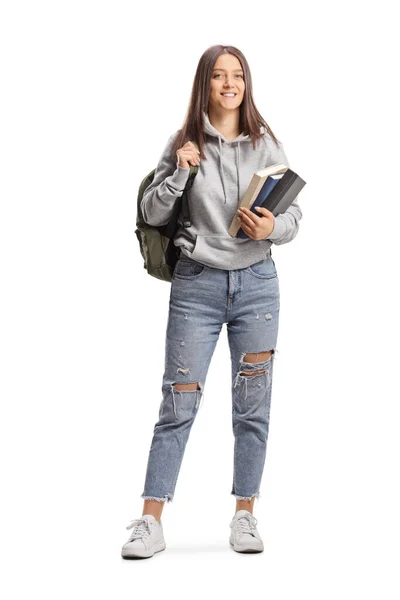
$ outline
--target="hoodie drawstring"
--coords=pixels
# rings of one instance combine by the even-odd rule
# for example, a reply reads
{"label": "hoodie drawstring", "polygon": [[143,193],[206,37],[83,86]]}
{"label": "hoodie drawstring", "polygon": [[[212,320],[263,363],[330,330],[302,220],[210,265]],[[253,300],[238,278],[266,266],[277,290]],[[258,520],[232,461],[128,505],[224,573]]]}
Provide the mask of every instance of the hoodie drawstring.
{"label": "hoodie drawstring", "polygon": [[[237,142],[235,149],[236,160],[237,176],[237,201],[239,204],[240,198],[240,142]],[[220,169],[221,177],[224,193],[224,203],[226,204],[227,201],[225,184],[223,162],[222,139],[218,136],[219,143],[220,161]]]}
{"label": "hoodie drawstring", "polygon": [[224,193],[224,203],[226,203],[226,193],[224,177],[223,162],[222,143],[221,137],[219,135],[218,137],[219,142],[220,162],[220,170],[222,182]]}
{"label": "hoodie drawstring", "polygon": [[237,147],[237,174],[238,188],[237,186],[238,194],[237,201],[239,205],[240,199],[240,142],[238,142]]}
{"label": "hoodie drawstring", "polygon": [[[207,112],[203,110],[203,128],[206,133],[214,137],[218,137],[220,158],[219,166],[224,195],[224,203],[227,204],[227,195],[225,181],[223,152],[222,141],[227,141],[211,123]],[[237,200],[239,205],[240,199],[240,144],[243,142],[247,143],[247,142],[251,141],[250,135],[242,133],[232,142],[235,147],[235,156],[237,172]],[[263,134],[265,131],[264,127],[262,126],[259,131]]]}

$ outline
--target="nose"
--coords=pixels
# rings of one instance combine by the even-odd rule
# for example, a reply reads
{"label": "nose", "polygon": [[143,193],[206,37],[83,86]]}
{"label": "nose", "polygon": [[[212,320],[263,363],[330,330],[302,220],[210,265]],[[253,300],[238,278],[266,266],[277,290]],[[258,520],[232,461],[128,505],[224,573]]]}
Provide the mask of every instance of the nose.
{"label": "nose", "polygon": [[233,76],[227,75],[226,78],[224,86],[224,88],[227,88],[227,90],[232,89],[233,85],[232,86],[233,80],[234,82]]}

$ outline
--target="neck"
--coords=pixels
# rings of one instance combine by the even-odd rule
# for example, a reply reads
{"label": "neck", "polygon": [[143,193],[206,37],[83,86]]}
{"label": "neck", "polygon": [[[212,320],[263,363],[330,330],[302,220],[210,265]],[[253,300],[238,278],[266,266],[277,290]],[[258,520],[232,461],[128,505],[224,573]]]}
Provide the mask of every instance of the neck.
{"label": "neck", "polygon": [[224,110],[219,110],[209,105],[208,113],[210,122],[216,130],[220,132],[227,140],[234,139],[240,135],[239,127],[240,117],[239,109],[226,111]]}

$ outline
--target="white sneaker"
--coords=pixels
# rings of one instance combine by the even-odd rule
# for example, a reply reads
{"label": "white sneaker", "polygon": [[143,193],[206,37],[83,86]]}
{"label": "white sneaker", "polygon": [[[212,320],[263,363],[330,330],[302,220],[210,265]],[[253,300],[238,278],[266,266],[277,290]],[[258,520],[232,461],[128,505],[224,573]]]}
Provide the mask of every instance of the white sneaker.
{"label": "white sneaker", "polygon": [[259,533],[256,527],[258,521],[248,510],[238,510],[234,516],[230,524],[231,529],[230,542],[236,552],[262,552],[264,548],[263,542]]}
{"label": "white sneaker", "polygon": [[162,524],[150,513],[132,521],[125,529],[129,529],[134,528],[128,541],[123,545],[121,553],[123,558],[146,557],[151,557],[157,552],[164,550],[167,547],[164,539]]}

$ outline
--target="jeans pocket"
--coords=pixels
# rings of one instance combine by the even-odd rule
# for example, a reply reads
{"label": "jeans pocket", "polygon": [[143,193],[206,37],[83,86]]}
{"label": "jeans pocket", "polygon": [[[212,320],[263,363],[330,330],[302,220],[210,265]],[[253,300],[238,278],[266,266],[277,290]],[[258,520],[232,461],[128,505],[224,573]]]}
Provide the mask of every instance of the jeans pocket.
{"label": "jeans pocket", "polygon": [[246,270],[254,276],[258,278],[265,279],[271,279],[277,276],[277,272],[276,267],[274,261],[271,256],[254,264],[249,266]]}
{"label": "jeans pocket", "polygon": [[173,277],[180,279],[191,280],[196,279],[202,276],[206,270],[206,266],[203,264],[193,260],[184,258],[179,258],[175,266]]}

